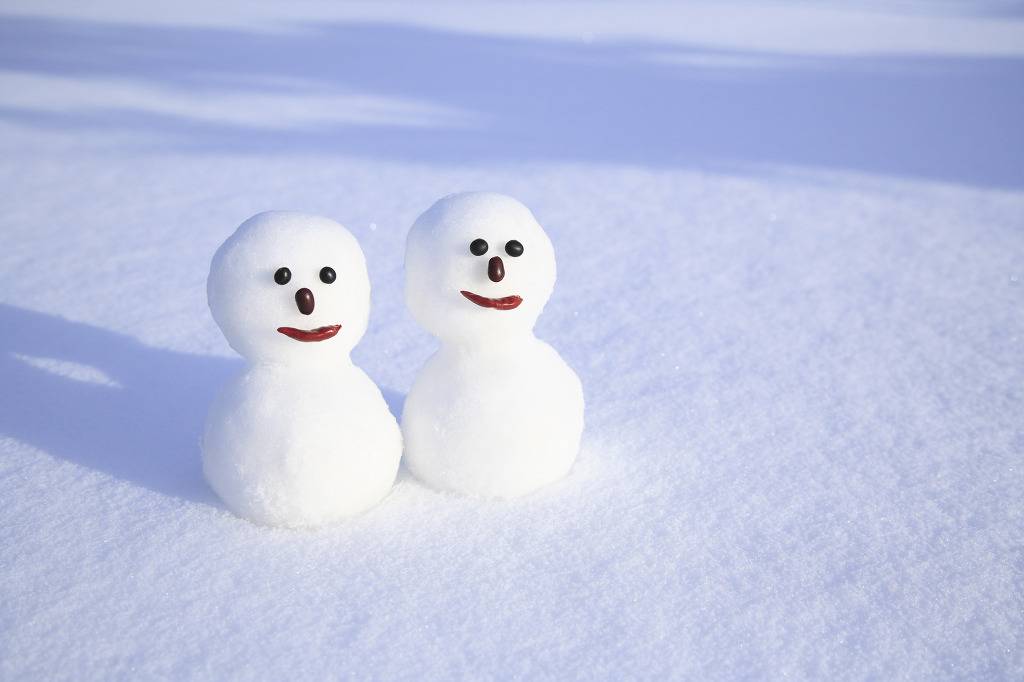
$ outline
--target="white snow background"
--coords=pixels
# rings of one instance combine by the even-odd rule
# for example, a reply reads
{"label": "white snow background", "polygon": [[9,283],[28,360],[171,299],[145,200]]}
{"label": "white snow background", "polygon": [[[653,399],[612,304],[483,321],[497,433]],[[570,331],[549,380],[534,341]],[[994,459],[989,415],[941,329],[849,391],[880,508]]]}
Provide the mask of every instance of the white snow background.
{"label": "white snow background", "polygon": [[[1024,8],[1018,3],[811,3],[367,5],[7,2],[0,16],[0,679],[49,679],[1021,679],[1024,673]],[[240,365],[207,313],[204,281],[214,248],[247,216],[269,208],[320,212],[349,226],[367,252],[374,291],[370,330],[354,355],[397,408],[434,344],[403,309],[402,264],[405,233],[414,218],[441,195],[470,188],[507,192],[529,204],[556,244],[560,278],[538,330],[581,375],[588,400],[584,448],[569,478],[524,500],[484,501],[434,493],[403,472],[392,494],[371,512],[328,529],[297,532],[259,528],[227,513],[202,480],[197,442],[206,407],[223,379]]]}

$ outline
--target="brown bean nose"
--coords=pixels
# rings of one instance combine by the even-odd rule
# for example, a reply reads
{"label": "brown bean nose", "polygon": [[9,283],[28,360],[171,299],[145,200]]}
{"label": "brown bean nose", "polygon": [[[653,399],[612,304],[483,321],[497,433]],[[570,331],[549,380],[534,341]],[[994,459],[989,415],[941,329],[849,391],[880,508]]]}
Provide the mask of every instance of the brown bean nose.
{"label": "brown bean nose", "polygon": [[295,298],[296,304],[300,312],[304,315],[309,315],[313,313],[315,306],[315,300],[313,294],[309,288],[301,288],[295,294]]}
{"label": "brown bean nose", "polygon": [[493,282],[498,282],[502,281],[505,275],[505,271],[501,257],[495,256],[488,261],[488,273],[489,279]]}

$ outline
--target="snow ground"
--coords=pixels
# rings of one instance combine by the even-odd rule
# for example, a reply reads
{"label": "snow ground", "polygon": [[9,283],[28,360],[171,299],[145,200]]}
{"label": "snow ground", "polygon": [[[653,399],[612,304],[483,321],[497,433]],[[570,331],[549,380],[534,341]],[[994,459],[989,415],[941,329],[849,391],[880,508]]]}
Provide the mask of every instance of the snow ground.
{"label": "snow ground", "polygon": [[[217,5],[182,2],[160,7],[5,2],[0,18],[0,383],[0,679],[666,679],[803,678],[1020,679],[1024,674],[1024,461],[1024,10],[1016,3],[707,3],[688,5]],[[355,355],[396,408],[433,344],[404,311],[401,294],[403,235],[417,214],[444,193],[470,188],[504,190],[529,204],[555,240],[561,278],[538,330],[579,371],[589,398],[583,453],[568,480],[514,503],[434,494],[404,474],[389,499],[354,521],[313,533],[260,529],[226,512],[202,481],[196,444],[206,404],[237,363],[205,309],[204,281],[212,250],[245,218],[261,209],[286,208],[324,213],[352,228],[367,252],[374,288],[372,327]]]}

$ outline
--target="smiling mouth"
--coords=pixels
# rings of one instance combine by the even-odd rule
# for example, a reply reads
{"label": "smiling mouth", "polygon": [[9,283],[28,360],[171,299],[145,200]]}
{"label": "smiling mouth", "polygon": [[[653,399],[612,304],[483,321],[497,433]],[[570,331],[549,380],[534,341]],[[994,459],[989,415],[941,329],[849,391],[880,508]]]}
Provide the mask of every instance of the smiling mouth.
{"label": "smiling mouth", "polygon": [[279,327],[277,331],[293,339],[303,342],[317,342],[326,340],[335,336],[341,328],[341,324],[325,326],[309,330],[304,330],[291,327]]}
{"label": "smiling mouth", "polygon": [[460,293],[466,298],[479,306],[499,310],[509,310],[514,309],[520,305],[523,299],[517,295],[512,295],[500,298],[489,298],[464,290]]}

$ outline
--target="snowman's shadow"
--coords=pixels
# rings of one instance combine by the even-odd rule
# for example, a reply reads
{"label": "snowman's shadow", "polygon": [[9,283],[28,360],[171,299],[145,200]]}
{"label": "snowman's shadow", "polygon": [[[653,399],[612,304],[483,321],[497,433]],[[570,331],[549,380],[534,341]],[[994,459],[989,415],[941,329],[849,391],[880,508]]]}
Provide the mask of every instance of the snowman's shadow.
{"label": "snowman's shadow", "polygon": [[[219,506],[219,502],[202,478],[198,441],[207,407],[223,382],[242,367],[242,360],[190,354],[150,347],[124,334],[0,303],[0,434],[61,458],[172,497]],[[393,412],[400,414],[403,395],[385,388],[385,398]]]}

